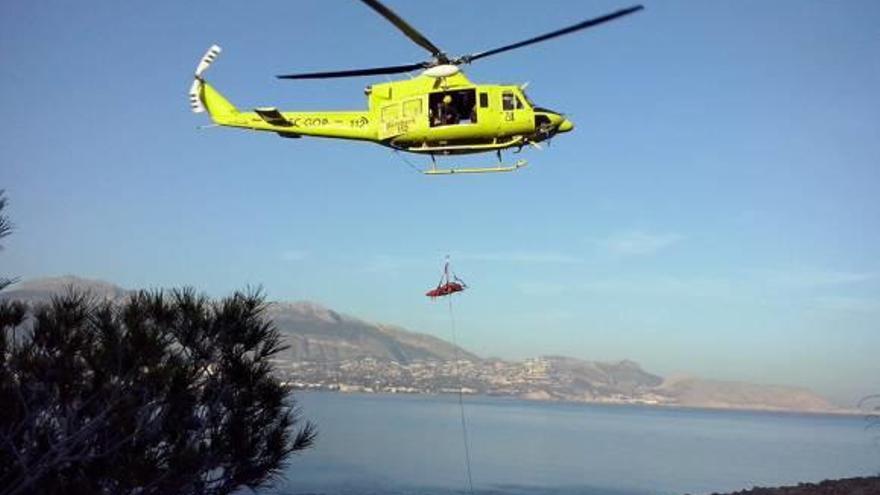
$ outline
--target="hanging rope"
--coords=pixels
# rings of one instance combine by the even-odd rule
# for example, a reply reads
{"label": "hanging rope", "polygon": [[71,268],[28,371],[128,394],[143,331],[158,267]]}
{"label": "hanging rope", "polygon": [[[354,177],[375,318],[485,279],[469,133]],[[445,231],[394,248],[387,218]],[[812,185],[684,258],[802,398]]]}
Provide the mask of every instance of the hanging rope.
{"label": "hanging rope", "polygon": [[455,317],[454,314],[452,301],[453,297],[448,296],[448,304],[451,327],[452,342],[454,347],[454,372],[458,381],[458,399],[465,457],[468,491],[470,494],[474,494],[468,434],[463,397],[463,387],[461,375],[459,371],[459,348],[457,342]]}
{"label": "hanging rope", "polygon": [[414,171],[420,174],[424,174],[424,171],[412,163],[403,155],[396,149],[392,149],[393,153]]}

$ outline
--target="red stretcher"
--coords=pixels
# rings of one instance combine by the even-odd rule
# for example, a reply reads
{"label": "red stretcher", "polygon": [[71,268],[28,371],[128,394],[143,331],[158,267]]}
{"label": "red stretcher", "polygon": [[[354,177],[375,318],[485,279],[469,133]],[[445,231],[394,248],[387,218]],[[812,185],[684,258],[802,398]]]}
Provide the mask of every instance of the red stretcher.
{"label": "red stretcher", "polygon": [[443,274],[438,284],[435,288],[430,290],[425,293],[426,297],[434,298],[447,296],[459,292],[464,291],[467,287],[467,285],[453,273],[450,270],[448,260],[445,264]]}

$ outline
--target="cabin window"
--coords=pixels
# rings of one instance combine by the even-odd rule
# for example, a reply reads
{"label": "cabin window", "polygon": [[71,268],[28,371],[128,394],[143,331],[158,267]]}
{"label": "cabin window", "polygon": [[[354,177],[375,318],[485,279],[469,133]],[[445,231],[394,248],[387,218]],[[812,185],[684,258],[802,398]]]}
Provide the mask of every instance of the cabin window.
{"label": "cabin window", "polygon": [[382,108],[382,120],[387,122],[388,121],[393,121],[399,119],[400,113],[400,105],[395,104]]}
{"label": "cabin window", "polygon": [[488,95],[487,93],[481,92],[479,95],[479,102],[480,108],[488,108],[489,104],[489,100]]}
{"label": "cabin window", "polygon": [[403,109],[403,113],[404,117],[415,117],[421,115],[422,111],[422,101],[417,99],[404,102]]}
{"label": "cabin window", "polygon": [[431,93],[429,96],[429,107],[430,123],[432,127],[463,124],[471,124],[477,122],[476,90],[472,89],[467,89],[463,90],[456,90]]}

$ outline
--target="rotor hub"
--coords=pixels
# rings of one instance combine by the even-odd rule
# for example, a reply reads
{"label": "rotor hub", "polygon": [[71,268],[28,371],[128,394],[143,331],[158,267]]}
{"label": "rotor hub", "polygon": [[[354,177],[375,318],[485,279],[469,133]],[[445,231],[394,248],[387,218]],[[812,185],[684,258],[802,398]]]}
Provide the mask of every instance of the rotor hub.
{"label": "rotor hub", "polygon": [[456,65],[448,64],[441,64],[428,68],[422,72],[422,76],[423,75],[434,78],[442,78],[449,77],[456,74],[460,72],[460,68]]}

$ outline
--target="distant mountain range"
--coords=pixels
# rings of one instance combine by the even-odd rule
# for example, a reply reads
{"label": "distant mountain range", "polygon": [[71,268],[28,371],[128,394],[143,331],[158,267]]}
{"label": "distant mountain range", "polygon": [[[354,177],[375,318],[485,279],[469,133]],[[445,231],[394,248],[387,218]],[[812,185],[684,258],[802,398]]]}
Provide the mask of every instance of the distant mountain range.
{"label": "distant mountain range", "polygon": [[86,290],[98,299],[114,300],[121,299],[132,292],[106,281],[76,277],[71,275],[66,276],[35,279],[18,283],[12,286],[0,294],[0,298],[12,298],[34,303],[50,301],[52,297],[63,293],[71,288]]}
{"label": "distant mountain range", "polygon": [[[369,323],[334,311],[310,302],[281,302],[270,305],[268,312],[276,326],[287,338],[290,348],[286,353],[287,358],[296,361],[331,362],[368,358],[405,364],[425,360],[448,361],[456,357],[456,347],[438,338],[425,334],[408,331],[395,326]],[[458,359],[479,360],[476,356],[458,347]]]}
{"label": "distant mountain range", "polygon": [[[286,338],[289,348],[279,358],[279,365],[291,381],[307,388],[361,391],[445,392],[455,383],[464,384],[469,392],[513,396],[530,399],[667,405],[708,408],[836,412],[837,408],[823,398],[805,388],[709,380],[692,377],[665,378],[646,372],[635,362],[626,360],[612,363],[589,361],[563,356],[545,356],[518,362],[481,358],[436,337],[390,325],[372,323],[339,313],[311,302],[278,302],[270,305],[267,314]],[[34,303],[44,302],[72,287],[90,291],[96,298],[117,301],[129,295],[130,291],[104,281],[65,276],[20,282],[0,294],[0,299],[19,299]]]}
{"label": "distant mountain range", "polygon": [[[407,363],[420,360],[450,360],[454,358],[456,350],[454,346],[442,340],[426,334],[411,332],[396,326],[370,323],[341,314],[312,302],[276,302],[269,305],[267,314],[286,338],[290,347],[281,357],[298,361],[322,361],[333,362],[369,358]],[[21,282],[0,293],[0,298],[17,299],[33,303],[46,302],[72,288],[88,291],[94,297],[101,300],[119,301],[134,292],[105,281],[69,276],[35,279]],[[458,347],[459,359],[480,360],[476,356]]]}

